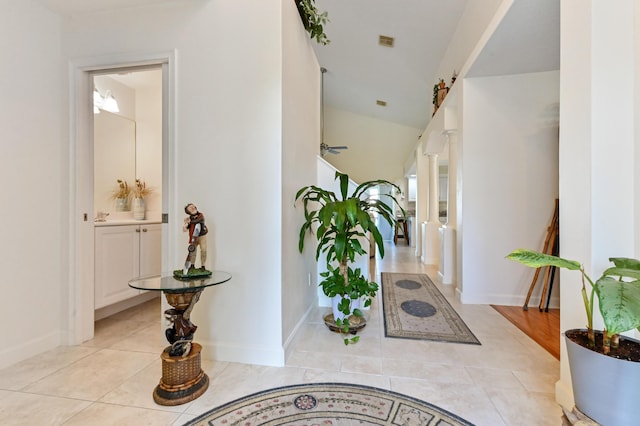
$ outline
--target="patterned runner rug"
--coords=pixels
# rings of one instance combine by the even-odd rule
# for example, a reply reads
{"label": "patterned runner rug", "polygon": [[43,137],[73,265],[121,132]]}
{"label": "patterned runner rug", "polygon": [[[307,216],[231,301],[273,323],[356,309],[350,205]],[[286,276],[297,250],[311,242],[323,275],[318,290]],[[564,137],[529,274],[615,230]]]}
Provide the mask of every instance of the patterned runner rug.
{"label": "patterned runner rug", "polygon": [[389,337],[439,341],[473,344],[481,344],[478,340],[426,274],[397,273],[386,273],[382,272],[382,289],[385,335]]}
{"label": "patterned runner rug", "polygon": [[305,384],[282,387],[256,393],[228,403],[214,409],[185,424],[185,426],[208,425],[243,426],[266,425],[339,425],[343,426],[356,425],[403,425],[440,426],[473,426],[471,423],[429,403],[391,391],[359,385],[334,383],[320,383],[316,384]]}

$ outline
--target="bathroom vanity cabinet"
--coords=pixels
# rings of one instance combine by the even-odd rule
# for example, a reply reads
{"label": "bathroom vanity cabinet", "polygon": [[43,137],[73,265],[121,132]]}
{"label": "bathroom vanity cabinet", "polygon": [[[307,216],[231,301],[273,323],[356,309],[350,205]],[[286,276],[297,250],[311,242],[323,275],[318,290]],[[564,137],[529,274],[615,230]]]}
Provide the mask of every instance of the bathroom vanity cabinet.
{"label": "bathroom vanity cabinet", "polygon": [[95,310],[130,298],[139,295],[141,292],[128,286],[129,281],[138,277],[161,274],[161,223],[146,223],[142,224],[104,225],[95,227]]}

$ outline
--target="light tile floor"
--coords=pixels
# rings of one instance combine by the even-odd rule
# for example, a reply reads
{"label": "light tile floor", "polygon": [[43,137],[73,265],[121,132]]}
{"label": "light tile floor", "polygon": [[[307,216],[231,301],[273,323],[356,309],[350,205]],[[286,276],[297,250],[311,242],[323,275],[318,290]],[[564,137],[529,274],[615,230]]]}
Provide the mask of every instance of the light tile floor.
{"label": "light tile floor", "polygon": [[359,333],[361,340],[355,345],[345,347],[339,335],[329,332],[321,319],[327,308],[317,308],[305,324],[286,366],[281,368],[203,360],[203,368],[212,380],[208,391],[195,401],[175,407],[165,407],[154,404],[151,393],[161,374],[159,354],[164,346],[159,299],[96,323],[94,339],[80,346],[60,347],[0,371],[0,424],[12,425],[180,425],[213,407],[253,392],[284,385],[311,382],[340,382],[357,383],[392,390],[431,402],[480,426],[521,425],[560,425],[561,408],[554,401],[554,387],[559,375],[559,362],[505,319],[488,305],[461,305],[453,295],[453,288],[438,284],[436,268],[420,264],[411,250],[400,242],[399,246],[387,245],[385,259],[378,262],[376,276],[379,281],[379,271],[428,273],[481,342],[482,346],[385,338],[379,297],[373,304],[367,326]]}

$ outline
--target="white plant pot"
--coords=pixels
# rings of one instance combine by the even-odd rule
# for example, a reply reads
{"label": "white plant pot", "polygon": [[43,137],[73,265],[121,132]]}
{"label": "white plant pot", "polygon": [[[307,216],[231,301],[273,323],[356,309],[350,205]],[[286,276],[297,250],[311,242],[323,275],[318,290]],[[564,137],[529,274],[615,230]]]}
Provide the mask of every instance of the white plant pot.
{"label": "white plant pot", "polygon": [[[341,320],[345,318],[345,316],[342,312],[338,310],[338,306],[341,300],[342,300],[342,296],[339,295],[332,298],[332,308],[333,312],[334,320]],[[354,309],[360,309],[361,305],[360,299],[355,300],[351,300],[350,309],[351,314]]]}
{"label": "white plant pot", "polygon": [[[592,419],[605,426],[634,426],[640,424],[640,415],[634,407],[640,400],[640,362],[636,362],[614,358],[596,352],[582,346],[568,338],[565,334],[575,330],[569,330],[564,334],[566,342],[575,404],[579,410]],[[625,339],[640,344],[638,340],[621,336],[621,340]]]}
{"label": "white plant pot", "polygon": [[133,201],[133,216],[135,220],[144,220],[145,216],[145,203],[143,198],[134,198]]}

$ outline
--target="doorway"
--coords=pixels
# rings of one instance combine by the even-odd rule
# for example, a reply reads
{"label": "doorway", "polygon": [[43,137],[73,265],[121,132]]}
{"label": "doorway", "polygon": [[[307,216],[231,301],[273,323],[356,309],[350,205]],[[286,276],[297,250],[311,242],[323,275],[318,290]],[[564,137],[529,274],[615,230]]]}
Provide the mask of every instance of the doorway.
{"label": "doorway", "polygon": [[93,193],[94,207],[94,319],[99,320],[141,304],[158,295],[151,292],[143,293],[128,286],[128,281],[136,277],[161,274],[162,160],[162,67],[158,65],[111,70],[106,74],[101,71],[92,72],[94,179]]}
{"label": "doorway", "polygon": [[[104,57],[81,60],[71,64],[70,110],[71,148],[70,155],[73,168],[69,170],[69,210],[74,213],[69,218],[69,282],[67,298],[67,344],[79,344],[93,338],[95,314],[95,245],[96,213],[105,207],[97,207],[94,184],[94,104],[94,85],[103,98],[107,95],[102,77],[109,78],[113,87],[126,87],[125,81],[143,77],[143,72],[153,71],[157,73],[155,83],[160,82],[160,91],[155,91],[161,118],[153,129],[137,126],[136,137],[143,131],[147,132],[142,139],[156,141],[156,145],[143,143],[135,151],[135,170],[130,184],[134,186],[136,177],[142,177],[146,184],[157,190],[156,197],[150,197],[146,213],[158,223],[158,243],[161,247],[160,268],[168,263],[166,259],[173,247],[167,234],[170,224],[168,212],[174,196],[172,175],[173,165],[170,160],[174,151],[174,130],[175,52],[161,52],[133,58],[129,55]],[[122,105],[123,112],[136,103],[126,102],[126,91],[118,94],[112,91],[111,95]],[[132,213],[117,212],[114,205],[108,216],[113,219],[123,219],[123,215]],[[143,117],[150,109],[140,108],[136,121],[141,121]],[[154,89],[146,88],[149,92],[154,93]],[[112,182],[114,189],[118,182]],[[99,111],[106,116],[108,112]]]}

